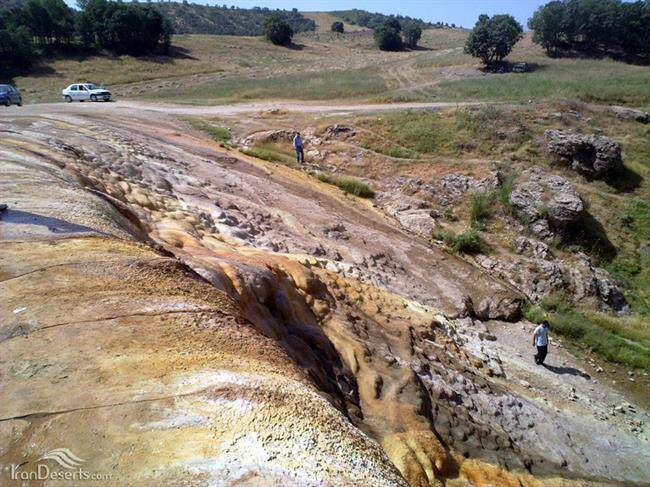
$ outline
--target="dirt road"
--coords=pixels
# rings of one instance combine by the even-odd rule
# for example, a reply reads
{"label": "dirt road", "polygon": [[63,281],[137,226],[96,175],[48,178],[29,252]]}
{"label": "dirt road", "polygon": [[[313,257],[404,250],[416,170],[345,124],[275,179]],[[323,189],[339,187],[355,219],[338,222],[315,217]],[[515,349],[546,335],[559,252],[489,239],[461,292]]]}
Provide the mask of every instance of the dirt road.
{"label": "dirt road", "polygon": [[37,104],[27,105],[21,108],[12,107],[1,112],[9,114],[15,111],[22,111],[32,115],[37,115],[49,113],[99,113],[106,114],[114,111],[119,112],[130,110],[158,112],[173,115],[210,116],[232,116],[245,113],[281,110],[306,113],[331,113],[370,112],[415,109],[439,109],[486,104],[481,102],[425,102],[403,103],[357,104],[315,104],[310,102],[280,101],[231,104],[204,106],[172,104],[134,101],[118,101],[111,103],[74,103],[70,104],[60,103]]}

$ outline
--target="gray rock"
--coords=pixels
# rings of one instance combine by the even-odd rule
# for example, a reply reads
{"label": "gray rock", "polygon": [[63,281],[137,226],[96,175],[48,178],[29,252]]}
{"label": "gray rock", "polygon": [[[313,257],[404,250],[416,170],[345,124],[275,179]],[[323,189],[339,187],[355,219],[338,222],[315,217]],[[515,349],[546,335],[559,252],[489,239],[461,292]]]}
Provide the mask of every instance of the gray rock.
{"label": "gray rock", "polygon": [[618,106],[610,106],[610,111],[614,113],[619,119],[624,120],[630,120],[635,121],[646,124],[650,122],[650,114],[641,110],[626,107]]}
{"label": "gray rock", "polygon": [[546,149],[551,157],[554,164],[570,167],[574,170],[590,178],[598,178],[618,170],[622,167],[621,147],[617,142],[605,136],[595,135],[589,136],[555,130],[546,130],[545,135],[547,143]]}
{"label": "gray rock", "polygon": [[551,257],[550,251],[548,245],[538,240],[537,240],[520,236],[515,238],[513,243],[515,251],[520,254],[526,254],[537,258],[548,259]]}
{"label": "gray rock", "polygon": [[553,196],[547,205],[548,211],[547,217],[548,221],[556,226],[565,226],[578,220],[584,209],[583,201],[575,190],[562,190]]}
{"label": "gray rock", "polygon": [[510,194],[510,202],[519,215],[524,215],[533,221],[539,219],[541,215],[539,203],[543,201],[544,189],[538,182],[532,181],[526,181],[516,186]]}
{"label": "gray rock", "polygon": [[[554,175],[546,175],[540,167],[536,166],[523,174],[530,179],[517,185],[510,194],[510,202],[517,213],[532,223],[544,219],[554,226],[563,227],[578,220],[584,209],[583,202],[572,184],[564,178]],[[552,232],[543,224],[532,231],[534,234],[542,238],[547,238]]]}

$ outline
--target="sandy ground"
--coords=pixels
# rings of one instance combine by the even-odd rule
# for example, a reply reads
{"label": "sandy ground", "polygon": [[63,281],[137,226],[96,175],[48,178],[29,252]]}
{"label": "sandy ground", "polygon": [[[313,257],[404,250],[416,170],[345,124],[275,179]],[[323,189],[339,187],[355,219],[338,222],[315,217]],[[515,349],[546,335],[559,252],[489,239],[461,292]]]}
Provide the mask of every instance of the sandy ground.
{"label": "sandy ground", "polygon": [[350,104],[344,103],[318,104],[307,102],[286,102],[280,101],[230,104],[203,106],[119,100],[111,103],[82,103],[74,102],[68,106],[64,103],[50,103],[26,105],[22,107],[11,107],[4,109],[2,113],[10,114],[17,110],[30,115],[35,115],[51,113],[67,113],[71,112],[93,114],[109,114],[114,111],[132,110],[164,113],[174,115],[211,116],[231,116],[254,112],[286,111],[317,114],[342,114],[356,112],[375,112],[414,109],[440,109],[474,105],[481,105],[486,103],[456,102],[421,102],[399,103],[365,104]]}

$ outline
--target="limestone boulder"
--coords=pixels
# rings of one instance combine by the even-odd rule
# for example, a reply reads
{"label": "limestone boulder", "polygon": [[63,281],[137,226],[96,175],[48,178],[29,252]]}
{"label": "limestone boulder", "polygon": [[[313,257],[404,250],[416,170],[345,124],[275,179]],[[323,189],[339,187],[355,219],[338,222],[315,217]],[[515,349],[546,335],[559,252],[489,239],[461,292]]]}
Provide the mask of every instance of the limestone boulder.
{"label": "limestone boulder", "polygon": [[565,131],[553,130],[546,130],[545,135],[547,152],[551,158],[553,164],[568,167],[589,178],[600,178],[606,175],[620,170],[623,164],[620,145],[612,139],[604,136],[596,135],[583,135]]}
{"label": "limestone boulder", "polygon": [[535,234],[545,238],[551,233],[547,226],[562,228],[579,220],[584,210],[584,204],[575,187],[567,180],[559,176],[546,174],[541,167],[537,166],[524,172],[523,176],[527,179],[516,186],[510,194],[510,203],[518,214],[532,224],[545,220],[548,223],[537,224],[537,230]]}
{"label": "limestone boulder", "polygon": [[619,106],[611,106],[610,111],[616,115],[618,119],[629,121],[634,121],[645,124],[650,123],[650,114],[642,110],[627,107]]}

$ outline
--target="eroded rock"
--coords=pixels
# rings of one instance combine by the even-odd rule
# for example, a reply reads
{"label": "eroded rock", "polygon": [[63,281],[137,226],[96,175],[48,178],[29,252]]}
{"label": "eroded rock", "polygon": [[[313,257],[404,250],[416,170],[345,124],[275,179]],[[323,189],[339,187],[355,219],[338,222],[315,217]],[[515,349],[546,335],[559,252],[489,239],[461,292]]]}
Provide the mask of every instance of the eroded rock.
{"label": "eroded rock", "polygon": [[618,119],[625,120],[630,120],[645,124],[650,123],[650,114],[642,110],[627,107],[619,106],[610,106],[610,111],[616,115]]}
{"label": "eroded rock", "polygon": [[545,135],[547,145],[546,149],[555,164],[569,167],[578,172],[590,178],[599,178],[620,170],[623,164],[620,145],[615,141],[607,137],[599,135],[593,135],[589,136],[555,130],[546,130]]}

